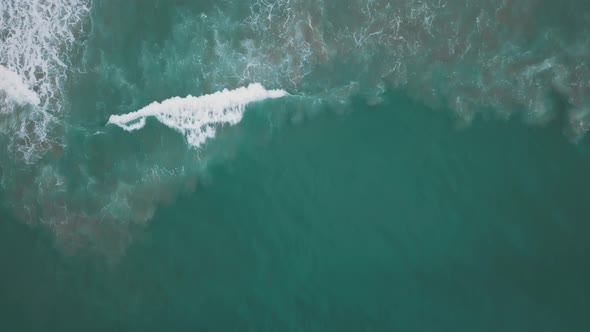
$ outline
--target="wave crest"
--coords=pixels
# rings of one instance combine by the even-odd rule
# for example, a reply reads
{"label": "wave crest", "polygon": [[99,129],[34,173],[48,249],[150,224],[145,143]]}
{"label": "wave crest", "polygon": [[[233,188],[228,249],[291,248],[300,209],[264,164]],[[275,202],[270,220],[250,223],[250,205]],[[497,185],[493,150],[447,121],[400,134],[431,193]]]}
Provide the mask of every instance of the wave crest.
{"label": "wave crest", "polygon": [[165,125],[182,133],[190,145],[198,147],[208,139],[215,137],[215,125],[224,124],[235,125],[241,120],[245,106],[250,103],[267,99],[279,98],[288,94],[283,90],[267,90],[260,84],[254,83],[246,87],[242,87],[232,90],[225,89],[221,91],[199,97],[189,96],[184,98],[174,97],[160,102],[154,102],[135,112],[119,115],[111,115],[107,123],[116,125],[127,131],[133,131],[143,128],[146,122],[146,118],[152,116]]}

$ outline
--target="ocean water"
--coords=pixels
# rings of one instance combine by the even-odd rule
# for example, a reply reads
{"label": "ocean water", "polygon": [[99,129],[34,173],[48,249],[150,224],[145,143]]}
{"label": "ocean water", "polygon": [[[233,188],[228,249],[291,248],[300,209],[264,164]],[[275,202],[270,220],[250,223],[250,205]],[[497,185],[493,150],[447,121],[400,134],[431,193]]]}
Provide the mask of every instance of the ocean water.
{"label": "ocean water", "polygon": [[586,133],[590,125],[590,7],[586,1],[506,0],[345,0],[220,0],[216,1],[112,0],[0,0],[0,331],[587,331],[590,306],[590,241],[590,142]]}

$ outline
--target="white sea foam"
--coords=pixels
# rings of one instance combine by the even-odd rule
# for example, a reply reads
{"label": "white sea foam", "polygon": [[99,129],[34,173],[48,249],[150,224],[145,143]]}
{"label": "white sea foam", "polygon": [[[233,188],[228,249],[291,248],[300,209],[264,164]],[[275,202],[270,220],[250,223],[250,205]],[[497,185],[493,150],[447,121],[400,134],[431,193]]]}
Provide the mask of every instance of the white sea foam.
{"label": "white sea foam", "polygon": [[133,131],[143,128],[146,122],[146,118],[152,116],[165,125],[178,131],[184,135],[191,146],[198,147],[208,139],[215,137],[215,126],[222,124],[234,125],[241,121],[245,107],[248,103],[286,96],[287,92],[283,90],[266,90],[261,84],[255,83],[245,87],[241,87],[234,90],[225,90],[198,97],[190,96],[184,98],[175,97],[159,102],[152,103],[137,111],[121,115],[111,115],[107,123],[116,125],[127,131]]}
{"label": "white sea foam", "polygon": [[[77,35],[82,30],[83,21],[89,10],[89,0],[1,0],[0,5],[0,64],[17,74],[29,88],[34,88],[38,93],[42,105],[48,106],[50,99],[57,98],[67,70],[69,65],[69,55],[78,40]],[[55,105],[53,105],[49,111],[55,110]]]}
{"label": "white sea foam", "polygon": [[14,105],[35,104],[33,111],[14,117],[6,129],[10,139],[8,148],[27,163],[32,163],[43,155],[50,145],[50,141],[60,141],[55,137],[50,137],[50,127],[60,120],[63,101],[62,89],[68,73],[71,69],[71,58],[80,44],[79,36],[83,29],[90,6],[91,0],[0,0],[0,66],[0,89],[10,102],[2,108],[10,114]]}
{"label": "white sea foam", "polygon": [[6,98],[10,101],[22,106],[28,104],[34,105],[38,105],[40,102],[39,96],[34,92],[28,89],[28,88],[23,82],[21,78],[15,73],[0,65],[0,91],[4,92]]}

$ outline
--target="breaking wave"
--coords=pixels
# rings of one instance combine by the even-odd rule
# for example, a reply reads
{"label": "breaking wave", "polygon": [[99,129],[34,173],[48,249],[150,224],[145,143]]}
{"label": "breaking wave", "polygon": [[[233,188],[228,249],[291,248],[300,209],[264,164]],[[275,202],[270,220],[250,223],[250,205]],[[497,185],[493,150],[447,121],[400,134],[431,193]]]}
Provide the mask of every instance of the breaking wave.
{"label": "breaking wave", "polygon": [[21,106],[29,104],[35,106],[39,105],[40,99],[36,93],[28,89],[19,76],[0,65],[0,92],[4,94],[0,96],[3,100],[5,106],[1,109],[7,108],[6,109],[10,108],[12,102],[16,104],[16,105]]}
{"label": "breaking wave", "polygon": [[232,90],[226,90],[198,97],[188,96],[184,98],[174,97],[166,100],[161,103],[155,102],[135,112],[119,115],[111,115],[108,124],[114,124],[128,131],[138,130],[144,127],[147,117],[155,117],[163,124],[178,131],[184,135],[191,146],[198,147],[208,139],[215,137],[215,126],[222,124],[236,125],[241,120],[246,104],[267,99],[284,97],[288,92],[281,90],[266,90],[262,85],[254,83],[246,87],[242,87]]}

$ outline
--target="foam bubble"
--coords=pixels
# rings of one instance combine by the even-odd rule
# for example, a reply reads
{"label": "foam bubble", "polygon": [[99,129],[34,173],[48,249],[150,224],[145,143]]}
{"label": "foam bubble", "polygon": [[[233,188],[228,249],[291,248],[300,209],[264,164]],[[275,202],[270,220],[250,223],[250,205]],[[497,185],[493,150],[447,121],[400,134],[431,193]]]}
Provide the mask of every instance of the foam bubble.
{"label": "foam bubble", "polygon": [[89,10],[89,0],[49,0],[45,1],[33,0],[20,0],[18,1],[1,1],[0,6],[0,40],[3,44],[0,48],[0,63],[20,76],[26,85],[36,90],[41,100],[42,104],[46,105],[52,97],[56,97],[65,78],[65,72],[69,65],[68,54],[74,47],[78,40],[77,36],[82,28],[83,20]]}
{"label": "foam bubble", "polygon": [[40,100],[38,95],[34,92],[28,89],[19,76],[15,73],[0,65],[0,91],[3,91],[8,99],[18,105],[22,106],[27,104],[36,105],[40,104]]}
{"label": "foam bubble", "polygon": [[215,137],[215,125],[224,124],[234,125],[241,121],[244,109],[247,104],[258,101],[286,96],[288,93],[283,90],[266,90],[261,84],[255,83],[245,87],[241,87],[234,90],[225,90],[198,97],[188,96],[184,98],[174,97],[160,102],[154,102],[137,111],[121,115],[111,115],[107,123],[116,125],[127,131],[132,131],[142,129],[146,122],[146,118],[152,116],[165,125],[178,131],[184,135],[191,146],[198,147],[208,139]]}
{"label": "foam bubble", "polygon": [[0,2],[0,79],[0,88],[13,102],[5,108],[5,113],[12,113],[14,106],[21,106],[25,104],[35,105],[32,112],[23,113],[12,118],[9,127],[8,136],[10,140],[8,148],[27,163],[32,163],[39,159],[51,145],[50,141],[59,141],[58,137],[50,137],[51,128],[60,118],[63,102],[63,94],[62,89],[71,67],[71,58],[80,43],[79,36],[83,30],[85,19],[90,9],[90,0],[10,0]]}

